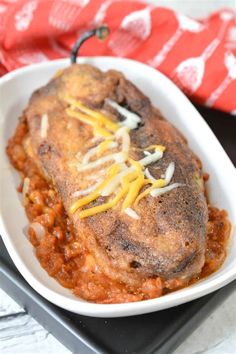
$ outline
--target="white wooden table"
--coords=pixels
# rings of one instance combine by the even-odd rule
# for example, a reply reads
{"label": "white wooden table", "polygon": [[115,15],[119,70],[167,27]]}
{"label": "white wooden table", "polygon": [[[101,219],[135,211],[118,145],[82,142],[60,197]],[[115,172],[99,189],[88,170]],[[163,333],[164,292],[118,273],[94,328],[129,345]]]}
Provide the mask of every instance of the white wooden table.
{"label": "white wooden table", "polygon": [[[3,354],[50,354],[66,354],[70,352],[63,346],[49,333],[45,330],[29,315],[21,308],[6,294],[0,288],[0,353]],[[186,340],[173,354],[236,354],[236,291],[190,336]],[[157,1],[149,0],[149,2],[157,3],[160,6],[169,6],[188,15],[195,17],[207,15],[211,11],[215,10],[218,8],[227,6],[236,9],[236,0],[173,0],[163,0]]]}
{"label": "white wooden table", "polygon": [[[11,299],[7,294],[0,290],[0,354],[7,354],[66,354],[71,353],[63,346],[49,333]],[[173,354],[236,354],[236,291],[185,341]]]}

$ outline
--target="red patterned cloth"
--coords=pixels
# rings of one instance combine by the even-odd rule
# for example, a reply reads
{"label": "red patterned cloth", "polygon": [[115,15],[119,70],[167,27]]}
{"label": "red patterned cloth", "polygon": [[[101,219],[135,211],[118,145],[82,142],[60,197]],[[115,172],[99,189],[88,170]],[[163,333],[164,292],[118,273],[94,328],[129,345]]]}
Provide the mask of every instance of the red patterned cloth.
{"label": "red patterned cloth", "polygon": [[164,73],[171,79],[194,101],[212,107],[236,114],[236,15],[234,11],[229,9],[223,9],[213,14],[206,19],[196,20],[191,19],[170,9],[154,6],[140,1],[104,0],[0,0],[0,76],[19,67],[33,63],[69,56],[70,49],[77,37],[86,30],[102,23],[107,24],[111,30],[111,34],[104,42],[98,43],[96,38],[92,38],[85,43],[81,49],[80,55],[92,56],[99,55],[107,55],[132,58],[150,65]]}

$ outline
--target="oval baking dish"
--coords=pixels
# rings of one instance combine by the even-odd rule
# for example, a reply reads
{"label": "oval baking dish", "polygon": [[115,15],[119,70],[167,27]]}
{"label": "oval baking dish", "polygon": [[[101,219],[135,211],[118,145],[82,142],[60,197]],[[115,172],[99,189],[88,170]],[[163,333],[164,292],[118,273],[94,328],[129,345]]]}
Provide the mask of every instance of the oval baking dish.
{"label": "oval baking dish", "polygon": [[6,246],[15,264],[23,276],[34,289],[48,300],[61,307],[76,313],[90,316],[107,317],[114,317],[134,315],[165,309],[197,298],[213,291],[225,285],[236,278],[236,242],[233,234],[236,221],[236,209],[234,199],[236,195],[235,179],[236,175],[234,167],[221,146],[207,125],[191,103],[171,81],[157,71],[143,64],[131,60],[106,57],[96,57],[92,58],[79,58],[77,63],[89,63],[102,70],[115,69],[120,71],[150,98],[154,106],[158,107],[165,117],[179,129],[187,138],[191,149],[198,155],[203,164],[203,170],[210,174],[211,178],[207,185],[210,201],[214,206],[227,210],[232,226],[232,233],[226,260],[221,268],[210,276],[186,288],[174,292],[159,298],[131,303],[119,304],[96,304],[84,301],[76,297],[68,290],[63,288],[40,267],[31,245],[23,233],[28,222],[24,213],[16,188],[18,184],[17,175],[10,166],[5,153],[5,148],[8,139],[12,134],[16,125],[18,117],[21,113],[34,90],[47,83],[52,76],[60,69],[69,65],[69,60],[61,60],[35,65],[12,72],[0,80],[0,90],[1,148],[1,164],[2,168],[1,179],[1,218],[0,231]]}

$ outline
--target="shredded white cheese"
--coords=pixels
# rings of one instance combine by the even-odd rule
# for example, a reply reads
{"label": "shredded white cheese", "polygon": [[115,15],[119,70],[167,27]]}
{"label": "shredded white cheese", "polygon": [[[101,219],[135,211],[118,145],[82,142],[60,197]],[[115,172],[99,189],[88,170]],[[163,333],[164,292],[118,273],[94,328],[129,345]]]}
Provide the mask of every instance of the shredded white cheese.
{"label": "shredded white cheese", "polygon": [[151,152],[144,150],[143,152],[145,156],[147,156],[151,155]]}
{"label": "shredded white cheese", "polygon": [[82,162],[83,165],[86,165],[89,161],[91,157],[97,153],[98,149],[97,145],[96,147],[89,149],[85,155],[84,156]]}
{"label": "shredded white cheese", "polygon": [[163,154],[163,152],[158,150],[156,151],[152,154],[147,156],[140,160],[139,161],[140,164],[144,166],[146,166],[157,161],[162,158]]}
{"label": "shredded white cheese", "polygon": [[116,138],[121,138],[122,140],[122,151],[124,152],[128,152],[130,148],[130,138],[129,133],[127,127],[121,127],[120,130],[119,128],[115,134]]}
{"label": "shredded white cheese", "polygon": [[[99,151],[99,145],[95,147],[88,150],[88,152],[84,155],[83,159],[82,164],[85,165],[88,163],[91,158],[92,157],[98,153]],[[117,142],[113,142],[111,141],[107,147],[107,149],[117,148],[116,147],[118,146]]]}
{"label": "shredded white cheese", "polygon": [[97,174],[88,174],[85,176],[86,180],[90,181],[97,180],[97,178],[103,177],[106,176],[106,175],[108,168],[103,168],[105,169],[100,169],[100,170],[95,173]]}
{"label": "shredded white cheese", "polygon": [[100,183],[101,183],[102,179],[99,179],[99,181],[91,186],[83,190],[79,190],[74,192],[72,195],[72,197],[78,197],[86,195],[92,192],[97,188]]}
{"label": "shredded white cheese", "polygon": [[140,219],[140,216],[131,208],[126,208],[124,211],[127,215],[136,220]]}
{"label": "shredded white cheese", "polygon": [[109,145],[108,144],[108,149],[112,149],[118,147],[118,143],[116,142],[111,141]]}
{"label": "shredded white cheese", "polygon": [[127,155],[122,152],[120,152],[115,154],[114,155],[114,160],[118,163],[122,163],[126,161],[128,157]]}
{"label": "shredded white cheese", "polygon": [[127,158],[124,153],[120,152],[118,153],[116,153],[105,156],[99,159],[89,163],[85,165],[79,165],[78,168],[79,171],[85,171],[83,170],[93,169],[108,162],[113,160],[119,163],[120,163],[124,162]]}
{"label": "shredded white cheese", "polygon": [[[129,153],[131,144],[130,137],[130,130],[137,128],[142,119],[139,116],[107,98],[106,102],[124,117],[124,121],[117,123],[110,121],[108,117],[102,115],[98,112],[88,109],[78,102],[78,108],[82,107],[82,111],[84,111],[94,119],[100,121],[102,129],[107,130],[108,135],[104,133],[104,138],[92,138],[97,146],[88,150],[84,156],[79,152],[76,156],[79,161],[75,164],[79,172],[95,169],[98,169],[93,173],[87,173],[86,179],[89,185],[86,189],[76,191],[71,195],[75,198],[88,195],[99,187],[98,195],[105,196],[117,195],[117,190],[122,191],[118,198],[122,198],[126,195],[122,205],[122,210],[129,216],[136,220],[141,218],[132,208],[133,203],[137,202],[148,194],[153,197],[157,197],[174,189],[184,185],[180,183],[173,183],[169,186],[175,171],[175,165],[172,161],[166,169],[165,173],[160,175],[163,180],[157,180],[150,172],[147,166],[156,162],[162,158],[166,147],[159,145],[151,145],[143,151],[144,157],[138,161],[133,161]],[[80,211],[80,217],[82,218],[94,215],[96,213],[112,208],[113,204],[113,200],[98,207]],[[48,123],[47,115],[43,115],[41,125],[41,135],[45,137],[47,135]],[[87,204],[87,198],[74,202],[71,208],[71,212],[74,212],[82,206]],[[143,186],[150,185],[139,197],[139,193]],[[99,186],[103,180],[104,184],[103,189]],[[89,119],[87,123],[93,125],[93,121]],[[76,108],[76,104],[71,106],[72,110]],[[148,150],[154,150],[152,153]],[[155,165],[154,168],[160,168]],[[164,186],[158,188],[156,186]],[[146,178],[144,178],[143,172]]]}
{"label": "shredded white cheese", "polygon": [[48,116],[47,114],[43,114],[41,118],[41,131],[40,129],[41,138],[45,138],[47,137],[47,133],[49,126],[48,120]]}
{"label": "shredded white cheese", "polygon": [[166,183],[167,184],[169,184],[173,176],[175,169],[175,163],[173,162],[171,162],[166,170],[165,174],[165,178],[164,176]]}
{"label": "shredded white cheese", "polygon": [[179,183],[174,183],[170,185],[162,188],[157,188],[151,191],[150,194],[153,197],[157,197],[176,188],[181,186],[185,186],[183,184]]}
{"label": "shredded white cheese", "polygon": [[148,168],[146,168],[144,172],[145,176],[149,179],[155,181],[156,180],[151,174]]}
{"label": "shredded white cheese", "polygon": [[111,182],[102,190],[100,194],[102,195],[100,196],[108,196],[112,194],[118,187],[120,182],[120,180],[119,176],[115,176]]}
{"label": "shredded white cheese", "polygon": [[110,99],[106,99],[106,102],[112,107],[118,111],[121,115],[125,117],[125,120],[120,123],[122,126],[126,126],[128,128],[132,130],[137,128],[139,123],[141,122],[141,118],[136,114],[132,112],[121,106],[114,101]]}
{"label": "shredded white cheese", "polygon": [[103,196],[108,196],[111,194],[118,188],[119,184],[124,176],[125,176],[129,173],[134,171],[134,168],[132,167],[127,168],[126,164],[125,166],[122,166],[121,172],[117,173],[119,174],[115,176],[102,191],[101,194]]}

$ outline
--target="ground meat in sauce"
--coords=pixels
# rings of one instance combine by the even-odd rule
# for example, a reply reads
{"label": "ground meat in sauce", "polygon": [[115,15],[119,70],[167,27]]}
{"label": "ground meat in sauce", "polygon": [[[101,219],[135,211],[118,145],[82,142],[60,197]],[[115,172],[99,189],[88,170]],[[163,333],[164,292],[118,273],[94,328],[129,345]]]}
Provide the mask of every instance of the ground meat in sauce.
{"label": "ground meat in sauce", "polygon": [[7,152],[12,164],[21,172],[22,183],[18,190],[22,193],[23,181],[26,176],[30,179],[30,185],[24,201],[26,213],[30,223],[38,223],[42,225],[45,231],[44,237],[38,238],[33,227],[29,227],[29,238],[35,249],[36,255],[42,267],[63,286],[72,290],[74,294],[86,300],[101,303],[122,303],[155,298],[175,290],[185,287],[214,272],[222,265],[226,256],[226,246],[230,231],[230,224],[227,218],[227,212],[208,206],[209,214],[207,242],[205,263],[201,273],[193,279],[184,280],[176,278],[168,280],[163,279],[159,277],[146,279],[139,287],[130,287],[110,279],[100,272],[92,256],[76,238],[73,225],[66,214],[59,196],[52,186],[41,174],[34,161],[25,153],[23,141],[27,134],[27,126],[23,118],[17,128],[15,135],[9,142]]}

